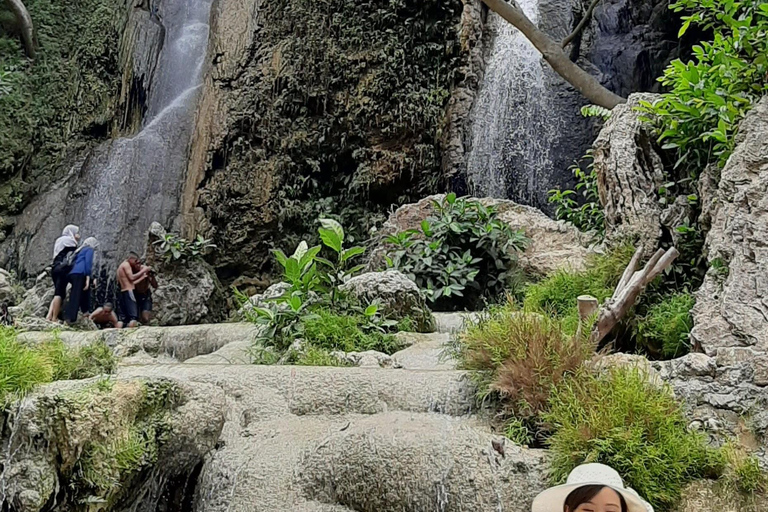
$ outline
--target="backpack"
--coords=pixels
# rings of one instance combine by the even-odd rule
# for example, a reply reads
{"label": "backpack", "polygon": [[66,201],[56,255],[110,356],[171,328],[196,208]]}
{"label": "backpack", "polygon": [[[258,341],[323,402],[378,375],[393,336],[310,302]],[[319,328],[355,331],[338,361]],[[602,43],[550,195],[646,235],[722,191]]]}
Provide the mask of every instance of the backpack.
{"label": "backpack", "polygon": [[72,269],[74,267],[76,255],[76,250],[71,250],[61,257],[58,262],[54,261],[54,264],[52,269],[52,273],[69,273]]}

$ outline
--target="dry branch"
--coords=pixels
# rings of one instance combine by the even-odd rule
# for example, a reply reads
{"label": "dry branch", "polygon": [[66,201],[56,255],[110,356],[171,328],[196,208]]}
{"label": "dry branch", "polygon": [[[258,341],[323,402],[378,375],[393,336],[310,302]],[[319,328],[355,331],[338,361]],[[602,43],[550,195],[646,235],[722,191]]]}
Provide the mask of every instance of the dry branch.
{"label": "dry branch", "polygon": [[[643,253],[642,245],[636,251],[624,272],[611,298],[605,301],[599,311],[597,319],[591,335],[592,341],[599,343],[607,336],[635,303],[648,284],[669,267],[679,255],[677,249],[673,247],[667,250],[659,249],[640,271],[635,271]],[[594,302],[588,301],[586,296],[578,297],[580,316],[582,320],[587,317],[582,315],[582,310],[587,311],[590,306],[586,304],[593,304],[597,300],[590,297]]]}
{"label": "dry branch", "polygon": [[586,12],[580,21],[571,34],[570,34],[562,41],[561,46],[564,50],[581,32],[590,20],[591,20],[592,14],[595,8],[601,0],[593,0]]}
{"label": "dry branch", "polygon": [[594,104],[610,109],[621,103],[626,103],[625,99],[608,90],[594,77],[572,62],[564,52],[560,44],[555,41],[537,27],[525,14],[514,1],[508,2],[504,0],[482,0],[488,7],[514,26],[531,42],[555,71]]}

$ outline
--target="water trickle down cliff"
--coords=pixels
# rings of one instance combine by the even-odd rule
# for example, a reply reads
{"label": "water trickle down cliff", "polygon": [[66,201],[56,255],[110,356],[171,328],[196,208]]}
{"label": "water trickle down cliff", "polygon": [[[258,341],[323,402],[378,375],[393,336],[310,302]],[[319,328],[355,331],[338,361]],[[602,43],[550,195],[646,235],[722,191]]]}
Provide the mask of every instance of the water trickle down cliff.
{"label": "water trickle down cliff", "polygon": [[[484,78],[471,113],[471,147],[467,160],[467,177],[473,195],[509,198],[521,203],[540,206],[538,199],[541,183],[551,172],[553,166],[550,153],[559,128],[556,116],[548,104],[544,72],[540,54],[520,32],[495,14],[489,13],[489,28],[492,38]],[[535,24],[539,17],[538,0],[521,0],[519,4]]]}
{"label": "water trickle down cliff", "polygon": [[106,263],[110,268],[130,250],[142,252],[147,230],[154,220],[168,227],[174,227],[178,213],[181,189],[185,175],[197,101],[203,80],[203,71],[208,42],[209,24],[212,0],[163,0],[153,14],[154,20],[163,25],[165,36],[152,80],[141,130],[137,134],[103,143],[86,160],[68,197],[65,217],[80,225],[83,236],[94,236],[99,239]]}

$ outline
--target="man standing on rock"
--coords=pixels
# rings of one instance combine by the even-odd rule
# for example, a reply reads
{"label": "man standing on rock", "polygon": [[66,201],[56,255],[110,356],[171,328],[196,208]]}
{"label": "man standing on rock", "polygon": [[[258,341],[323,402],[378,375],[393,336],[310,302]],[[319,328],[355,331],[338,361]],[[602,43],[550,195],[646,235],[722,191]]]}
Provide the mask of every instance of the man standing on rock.
{"label": "man standing on rock", "polygon": [[124,325],[129,328],[138,326],[139,314],[138,304],[135,294],[136,285],[147,278],[151,268],[147,266],[141,267],[137,253],[131,252],[126,260],[122,262],[117,271],[117,279],[121,290],[120,295],[120,304]]}
{"label": "man standing on rock", "polygon": [[154,271],[150,270],[148,266],[144,265],[139,262],[139,267],[132,270],[139,271],[147,269],[146,279],[135,282],[135,297],[137,302],[140,322],[145,325],[150,323],[153,305],[152,298],[152,289],[157,289],[158,285]]}

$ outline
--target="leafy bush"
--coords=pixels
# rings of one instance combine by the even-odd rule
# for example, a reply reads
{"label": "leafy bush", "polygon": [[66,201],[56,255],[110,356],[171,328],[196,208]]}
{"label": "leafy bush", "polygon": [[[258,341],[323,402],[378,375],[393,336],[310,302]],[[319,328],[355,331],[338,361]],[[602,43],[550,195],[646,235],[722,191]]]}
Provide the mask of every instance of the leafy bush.
{"label": "leafy bush", "polygon": [[695,303],[695,298],[687,293],[677,293],[666,296],[659,302],[649,307],[647,313],[638,321],[637,330],[637,343],[652,355],[656,355],[669,359],[683,356],[690,350],[689,334],[693,326],[693,322],[690,312]]}
{"label": "leafy bush", "polygon": [[[510,303],[492,308],[475,325],[470,325],[454,344],[454,353],[461,369],[472,371],[479,382],[481,396],[496,394],[501,400],[503,417],[513,416],[536,429],[537,417],[546,407],[552,386],[559,383],[566,375],[580,367],[584,361],[592,357],[595,348],[586,335],[570,336],[565,333],[559,321],[538,313],[519,310],[516,305]],[[591,328],[587,327],[583,331],[588,334]]]}
{"label": "leafy bush", "polygon": [[484,206],[481,202],[449,194],[441,201],[433,201],[434,215],[423,221],[419,229],[404,231],[388,237],[386,241],[393,246],[386,258],[387,266],[401,271],[414,281],[425,293],[429,301],[438,308],[476,306],[482,297],[497,297],[502,295],[507,287],[517,274],[517,253],[525,248],[527,240],[521,231],[514,231],[498,217],[497,209],[493,206]]}
{"label": "leafy bush", "polygon": [[168,233],[160,240],[154,242],[160,254],[166,263],[181,262],[202,258],[217,246],[209,240],[199,235],[194,240],[190,241],[176,234]]}
{"label": "leafy bush", "polygon": [[102,341],[74,349],[68,348],[58,337],[34,347],[29,347],[17,341],[15,329],[0,326],[0,406],[4,406],[10,401],[23,396],[38,385],[57,380],[83,379],[98,375],[114,373],[117,363],[111,349]]}
{"label": "leafy bush", "polygon": [[569,332],[575,332],[575,326],[578,321],[577,296],[582,295],[591,295],[595,297],[601,302],[612,295],[615,288],[634,251],[631,245],[625,244],[615,248],[606,254],[593,256],[588,260],[584,271],[577,271],[566,269],[558,270],[540,282],[531,285],[527,288],[524,301],[525,307],[531,310],[552,314],[559,318],[568,320]]}
{"label": "leafy bush", "polygon": [[[602,239],[605,233],[605,220],[603,208],[599,198],[597,182],[597,175],[594,167],[592,154],[590,149],[581,161],[588,160],[585,172],[578,161],[570,167],[577,181],[576,190],[569,190],[553,189],[549,191],[548,201],[556,206],[555,214],[558,220],[564,220],[571,223],[582,231],[594,231]],[[580,201],[576,199],[580,195],[584,198]]]}
{"label": "leafy bush", "polygon": [[768,71],[768,37],[768,1],[736,2],[728,0],[680,0],[670,6],[675,12],[687,12],[680,33],[681,37],[691,25],[697,25],[713,33],[712,41],[705,41],[693,47],[693,60],[686,63],[675,59],[659,81],[670,90],[655,104],[643,103],[642,107],[660,127],[660,141],[664,142],[664,148],[676,150],[678,158],[676,165],[694,178],[709,162],[715,162],[722,168],[734,147],[734,136],[741,121],[754,103],[768,91],[768,82],[765,78]]}
{"label": "leafy bush", "polygon": [[403,348],[402,344],[392,334],[380,331],[371,326],[366,316],[360,315],[339,314],[327,309],[318,309],[313,316],[306,321],[304,328],[304,337],[307,342],[322,348],[330,350],[340,350],[346,352],[373,350],[391,354]]}
{"label": "leafy bush", "polygon": [[722,451],[722,455],[724,462],[724,467],[722,479],[727,486],[745,494],[764,493],[768,488],[768,477],[762,470],[758,459],[752,454],[748,452],[736,442],[730,441],[723,446]]}
{"label": "leafy bush", "polygon": [[26,394],[40,384],[49,382],[53,379],[54,369],[50,361],[45,358],[42,354],[23,345],[16,340],[16,334],[14,329],[0,326],[0,407],[4,407],[11,401]]}
{"label": "leafy bush", "polygon": [[582,463],[595,462],[606,464],[616,469],[626,482],[658,510],[669,510],[678,500],[684,485],[695,478],[714,476],[720,470],[721,458],[718,452],[707,447],[703,435],[689,431],[680,406],[668,388],[655,386],[647,381],[647,377],[636,369],[616,368],[597,375],[581,372],[578,376],[566,378],[553,392],[550,398],[549,410],[542,415],[554,434],[549,440],[552,456],[550,465],[553,483],[562,483],[573,468]]}
{"label": "leafy bush", "polygon": [[[362,269],[362,265],[351,266],[354,259],[364,253],[365,249],[357,246],[344,248],[345,232],[338,222],[328,219],[321,219],[319,233],[323,245],[310,248],[303,240],[291,257],[279,250],[274,251],[277,261],[283,269],[283,278],[290,286],[282,296],[268,301],[264,307],[253,307],[248,298],[235,290],[237,298],[244,307],[245,318],[264,327],[251,348],[252,361],[262,364],[273,364],[279,361],[295,340],[303,339],[308,346],[298,358],[286,358],[285,361],[294,364],[309,364],[313,361],[327,365],[333,363],[344,364],[330,355],[329,351],[340,350],[345,352],[371,350],[393,353],[402,347],[391,333],[401,327],[407,327],[414,322],[407,320],[396,322],[382,317],[377,304],[353,304],[337,288]],[[323,250],[332,255],[328,258],[320,256]]]}

